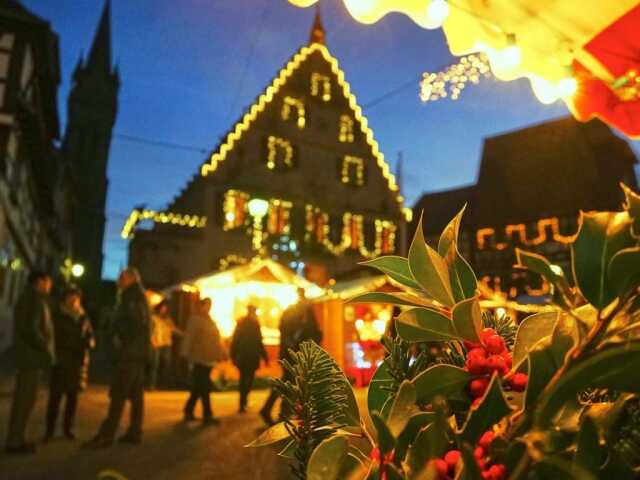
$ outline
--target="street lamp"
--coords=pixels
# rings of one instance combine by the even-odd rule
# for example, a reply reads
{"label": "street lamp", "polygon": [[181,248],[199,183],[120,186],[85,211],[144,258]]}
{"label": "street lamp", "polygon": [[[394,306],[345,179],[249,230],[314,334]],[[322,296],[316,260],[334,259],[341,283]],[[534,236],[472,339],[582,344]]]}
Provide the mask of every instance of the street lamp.
{"label": "street lamp", "polygon": [[84,275],[85,271],[85,267],[82,264],[76,263],[72,265],[71,269],[71,273],[74,277],[78,278]]}
{"label": "street lamp", "polygon": [[262,250],[263,236],[262,219],[267,213],[269,204],[266,200],[258,198],[252,198],[248,204],[249,213],[253,219],[253,229],[252,246],[259,254]]}

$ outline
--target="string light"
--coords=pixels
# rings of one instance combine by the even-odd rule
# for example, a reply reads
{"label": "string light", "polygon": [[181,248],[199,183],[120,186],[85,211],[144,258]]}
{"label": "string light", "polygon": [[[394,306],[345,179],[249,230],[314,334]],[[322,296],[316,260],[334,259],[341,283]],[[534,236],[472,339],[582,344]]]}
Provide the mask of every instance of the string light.
{"label": "string light", "polygon": [[[325,45],[317,43],[312,44],[301,48],[278,74],[238,123],[232,128],[218,148],[201,167],[201,175],[206,176],[215,172],[220,164],[225,160],[236,144],[249,129],[260,113],[262,113],[293,74],[313,53],[319,53],[329,65],[332,73],[335,77],[343,95],[347,100],[353,116],[364,136],[378,167],[386,180],[389,190],[396,193],[396,201],[402,208],[403,200],[394,177],[377,142],[374,138],[372,130],[368,127],[368,122],[351,90],[349,83],[345,79],[344,72],[340,69],[337,59],[331,55]],[[402,209],[406,220],[411,221],[405,216],[410,213],[410,209]]]}
{"label": "string light", "polygon": [[[358,157],[346,155],[343,159],[341,173],[341,179],[342,183],[360,186],[364,185],[364,163],[362,159]],[[351,174],[355,170],[355,176]]]}
{"label": "string light", "polygon": [[312,96],[321,96],[322,100],[326,102],[331,101],[331,81],[329,77],[315,72],[311,76],[311,85],[310,92]]}
{"label": "string light", "polygon": [[425,23],[426,28],[431,29],[436,29],[441,27],[447,18],[449,14],[449,7],[448,3],[444,0],[431,0],[427,8],[427,17]]}
{"label": "string light", "polygon": [[352,118],[348,115],[341,115],[340,118],[339,141],[343,143],[353,143],[354,139],[354,134],[353,129],[354,123]]}
{"label": "string light", "polygon": [[478,54],[472,54],[461,58],[458,63],[451,65],[441,72],[435,73],[425,73],[421,82],[420,97],[423,102],[434,101],[449,97],[453,100],[457,100],[465,87],[469,82],[477,85],[482,77],[489,78],[491,74],[487,56],[483,53]]}
{"label": "string light", "polygon": [[133,209],[123,227],[121,234],[121,238],[126,239],[132,237],[135,228],[139,222],[146,220],[151,220],[155,223],[168,224],[179,226],[194,228],[202,228],[206,226],[207,219],[203,216],[148,210]]}
{"label": "string light", "polygon": [[[574,241],[574,236],[561,234],[559,230],[559,221],[557,217],[541,219],[537,221],[537,236],[531,239],[527,238],[526,226],[523,224],[513,224],[505,226],[505,235],[506,239],[513,241],[516,233],[520,236],[516,242],[528,246],[535,246],[540,245],[548,241],[547,229],[551,228],[551,237],[553,241],[564,244],[568,244]],[[494,238],[493,248],[497,250],[504,250],[509,246],[509,242],[495,242],[495,229],[491,228],[482,228],[477,230],[476,235],[476,241],[478,249],[483,249],[487,248],[487,238]]]}
{"label": "string light", "polygon": [[[293,167],[293,148],[291,144],[288,140],[279,137],[269,136],[267,145],[268,149],[267,166],[270,170],[276,168],[276,162],[281,158],[281,162],[277,162],[289,167]],[[278,156],[278,151],[284,152],[282,156]]]}
{"label": "string light", "polygon": [[224,257],[219,260],[219,270],[222,271],[227,269],[232,266],[241,265],[248,263],[248,259],[244,257],[235,254],[231,254]]}
{"label": "string light", "polygon": [[287,95],[284,99],[282,108],[281,113],[281,118],[286,121],[290,119],[292,107],[296,110],[297,114],[297,124],[298,128],[303,129],[305,126],[306,121],[305,116],[305,110],[304,103],[299,99],[294,98]]}

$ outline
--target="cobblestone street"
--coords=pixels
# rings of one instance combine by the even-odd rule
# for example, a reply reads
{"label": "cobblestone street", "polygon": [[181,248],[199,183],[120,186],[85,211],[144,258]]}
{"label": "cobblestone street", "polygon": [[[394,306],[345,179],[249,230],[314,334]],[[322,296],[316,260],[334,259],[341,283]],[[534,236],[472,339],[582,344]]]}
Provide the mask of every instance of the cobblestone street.
{"label": "cobblestone street", "polygon": [[[106,450],[92,451],[80,450],[80,443],[94,435],[107,409],[107,391],[103,388],[92,388],[81,396],[75,432],[79,439],[70,443],[60,435],[47,445],[39,444],[37,455],[21,457],[0,453],[0,480],[88,480],[96,478],[97,473],[106,469],[117,470],[130,480],[225,479],[289,479],[287,464],[270,449],[247,449],[242,447],[256,437],[263,425],[257,414],[267,392],[262,390],[251,394],[249,412],[243,415],[237,413],[237,392],[217,393],[212,395],[214,414],[222,419],[221,425],[204,427],[198,422],[186,424],[182,421],[182,409],[187,392],[152,392],[146,394],[145,435],[142,446],[116,445]],[[28,433],[29,439],[41,439],[44,428],[44,412],[47,394],[42,390]],[[5,388],[0,397],[0,438],[4,446],[11,397]],[[121,424],[122,429],[128,416],[126,411]]]}

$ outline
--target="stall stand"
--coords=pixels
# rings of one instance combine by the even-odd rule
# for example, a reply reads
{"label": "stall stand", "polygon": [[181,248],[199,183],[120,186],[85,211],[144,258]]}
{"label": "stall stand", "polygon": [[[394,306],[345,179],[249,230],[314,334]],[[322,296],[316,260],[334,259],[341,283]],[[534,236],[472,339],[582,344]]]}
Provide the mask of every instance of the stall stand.
{"label": "stall stand", "polygon": [[[221,271],[201,276],[168,288],[163,293],[172,299],[172,304],[177,325],[184,329],[197,301],[207,297],[212,299],[211,317],[217,323],[227,352],[237,321],[246,314],[248,305],[256,305],[264,343],[270,360],[268,368],[262,365],[257,373],[258,377],[280,377],[281,370],[278,360],[278,353],[280,340],[279,327],[280,318],[284,310],[297,302],[297,288],[304,288],[308,299],[313,301],[324,294],[324,290],[271,259],[256,258],[249,263]],[[238,371],[229,360],[218,364],[211,375],[221,382],[238,379]],[[186,366],[183,361],[179,369],[181,378],[186,378],[185,372]],[[178,341],[175,347],[179,352]]]}

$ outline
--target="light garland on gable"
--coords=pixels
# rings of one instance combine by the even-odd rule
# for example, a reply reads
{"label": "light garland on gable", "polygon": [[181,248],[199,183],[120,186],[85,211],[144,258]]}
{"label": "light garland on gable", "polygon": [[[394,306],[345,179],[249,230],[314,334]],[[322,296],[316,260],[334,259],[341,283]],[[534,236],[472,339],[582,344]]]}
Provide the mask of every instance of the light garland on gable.
{"label": "light garland on gable", "polygon": [[[293,167],[293,148],[291,144],[288,140],[279,137],[269,136],[267,143],[268,152],[267,163],[267,167],[270,169],[274,169],[279,165],[283,165],[287,167]],[[281,151],[281,155],[277,154]]]}
{"label": "light garland on gable", "polygon": [[478,84],[481,77],[489,78],[491,75],[488,56],[483,53],[462,57],[458,63],[451,65],[441,72],[435,73],[424,73],[420,86],[420,97],[423,102],[434,101],[449,97],[453,100],[457,100],[460,94],[467,84],[467,83]]}
{"label": "light garland on gable", "polygon": [[234,254],[229,254],[219,260],[219,271],[225,270],[233,266],[239,265],[243,265],[249,262],[247,258]]}
{"label": "light garland on gable", "polygon": [[297,113],[297,124],[298,128],[303,129],[306,123],[304,103],[299,99],[294,98],[289,96],[286,96],[283,101],[283,104],[281,112],[281,117],[284,121],[291,119],[291,110],[295,109]]}
{"label": "light garland on gable", "polygon": [[[263,112],[289,78],[296,70],[311,54],[318,52],[329,63],[332,73],[337,76],[338,85],[342,90],[343,95],[347,98],[353,115],[365,137],[367,143],[371,148],[372,153],[387,182],[388,188],[395,193],[397,203],[402,206],[404,199],[400,194],[394,177],[375,139],[371,130],[368,126],[368,122],[350,89],[350,85],[346,82],[344,73],[340,68],[337,60],[330,53],[324,44],[312,43],[311,45],[302,47],[279,73],[242,118],[227,135],[217,150],[210,156],[209,161],[201,166],[201,175],[206,176],[216,171],[218,167],[227,157],[230,152],[256,119],[259,113]],[[407,221],[411,210],[403,207],[403,212]]]}
{"label": "light garland on gable", "polygon": [[331,101],[331,81],[329,77],[315,72],[311,76],[311,86],[310,90],[311,96],[321,96],[322,100],[326,102]]}
{"label": "light garland on gable", "polygon": [[179,226],[194,228],[202,228],[206,226],[207,219],[203,216],[148,210],[133,209],[123,227],[121,234],[121,238],[126,239],[131,238],[138,223],[145,220],[151,220],[155,223],[168,224]]}
{"label": "light garland on gable", "polygon": [[353,133],[354,122],[352,118],[348,115],[341,115],[339,122],[339,141],[343,143],[353,143],[354,139],[354,131]]}
{"label": "light garland on gable", "polygon": [[362,186],[364,183],[364,163],[362,158],[347,155],[343,157],[341,173],[341,179],[342,183],[358,186]]}
{"label": "light garland on gable", "polygon": [[247,219],[247,207],[249,199],[249,195],[247,193],[237,190],[228,190],[225,194],[223,202],[223,216],[224,214],[223,229],[225,231],[244,226]]}
{"label": "light garland on gable", "polygon": [[[566,244],[573,242],[575,236],[561,234],[559,230],[559,221],[557,217],[538,219],[537,226],[537,236],[531,239],[527,238],[526,226],[523,224],[511,224],[505,226],[505,238],[513,242],[516,233],[519,237],[516,243],[528,246],[538,246],[550,240],[546,229],[551,228],[551,239],[556,242]],[[487,239],[493,238],[494,242],[492,246],[497,250],[504,250],[509,246],[509,242],[495,242],[495,229],[491,228],[482,228],[477,230],[476,235],[476,243],[479,250],[488,248]]]}

